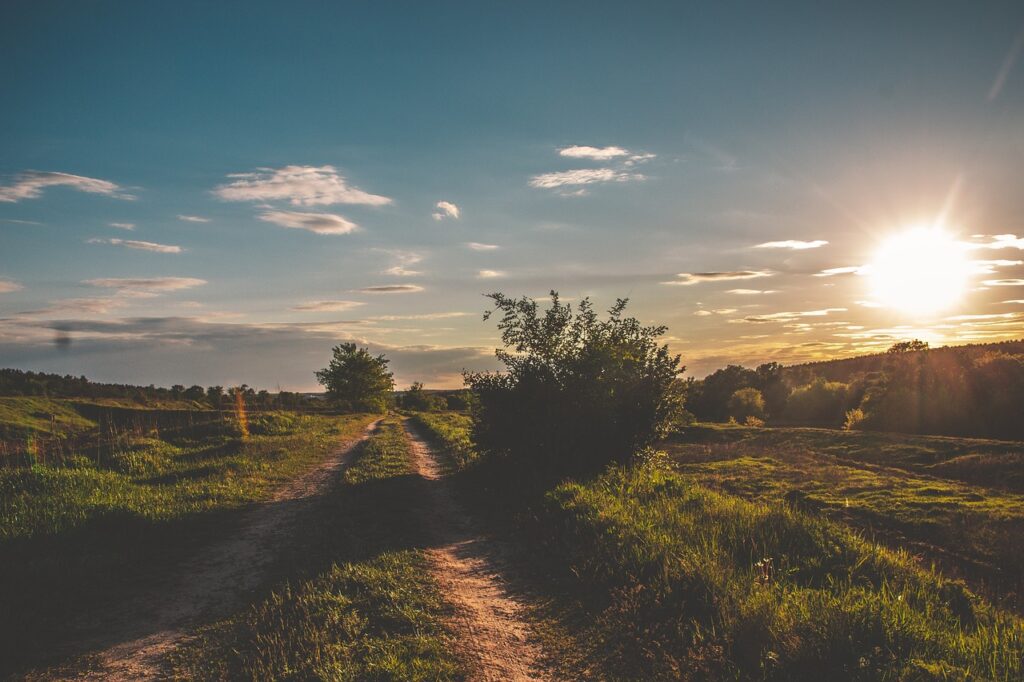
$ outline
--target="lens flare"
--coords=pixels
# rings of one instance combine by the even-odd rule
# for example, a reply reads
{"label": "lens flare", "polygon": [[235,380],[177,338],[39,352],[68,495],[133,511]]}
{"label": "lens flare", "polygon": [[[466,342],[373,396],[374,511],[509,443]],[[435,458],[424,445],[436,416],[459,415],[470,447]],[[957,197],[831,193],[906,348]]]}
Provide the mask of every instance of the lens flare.
{"label": "lens flare", "polygon": [[964,245],[938,226],[918,226],[895,235],[884,242],[867,270],[875,300],[887,307],[914,314],[933,313],[950,307],[961,299],[968,286],[971,269]]}

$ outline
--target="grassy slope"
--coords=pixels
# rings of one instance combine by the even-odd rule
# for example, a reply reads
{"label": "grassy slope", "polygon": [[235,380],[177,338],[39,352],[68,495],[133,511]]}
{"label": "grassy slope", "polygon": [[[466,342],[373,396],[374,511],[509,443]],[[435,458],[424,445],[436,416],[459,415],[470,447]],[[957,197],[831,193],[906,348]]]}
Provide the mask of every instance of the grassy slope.
{"label": "grassy slope", "polygon": [[[588,485],[565,484],[549,495],[547,523],[558,529],[550,538],[547,550],[594,617],[580,641],[597,643],[591,655],[607,671],[629,677],[670,679],[682,674],[716,679],[805,679],[819,674],[826,679],[1019,679],[1024,651],[1024,625],[1014,617],[993,609],[962,586],[918,567],[908,555],[883,549],[833,522],[780,505],[757,504],[706,489],[687,476],[650,466],[614,470]],[[770,558],[771,569],[758,563]]]}
{"label": "grassy slope", "polygon": [[246,440],[219,432],[183,434],[174,442],[130,434],[97,464],[88,461],[60,468],[39,465],[29,468],[0,470],[0,612],[20,614],[20,621],[5,620],[0,635],[0,660],[9,666],[45,658],[48,647],[59,641],[66,623],[91,609],[126,596],[135,581],[178,560],[229,521],[234,512],[271,494],[274,485],[303,471],[335,448],[340,439],[357,436],[373,416],[353,415],[337,418],[279,415],[253,424],[254,435]]}
{"label": "grassy slope", "polygon": [[301,562],[278,568],[287,579],[246,611],[203,629],[196,641],[176,655],[176,674],[185,679],[452,680],[464,676],[451,651],[450,636],[441,625],[447,607],[429,573],[423,553],[416,549],[407,499],[417,493],[417,479],[406,440],[398,420],[387,420],[344,474],[342,483],[323,509],[316,527],[295,542],[302,555]]}
{"label": "grassy slope", "polygon": [[[719,428],[696,432],[690,444],[681,439],[666,445],[673,458],[705,484],[757,501],[780,503],[786,498],[884,539],[925,554],[927,558],[939,561],[944,569],[986,585],[990,594],[1008,598],[1008,605],[1014,605],[1024,585],[1024,548],[1018,540],[1024,533],[1024,495],[981,487],[941,477],[940,465],[965,461],[965,457],[1015,460],[1023,445],[1016,443],[945,438],[913,438],[809,429],[752,429]],[[958,472],[957,479],[975,477]]]}
{"label": "grassy slope", "polygon": [[70,402],[39,397],[0,397],[0,438],[17,437],[23,438],[32,434],[49,435],[59,435],[87,430],[96,426],[95,423],[81,416]]}
{"label": "grassy slope", "polygon": [[809,451],[856,463],[876,464],[986,486],[1024,492],[1024,442],[936,436],[925,436],[812,428],[752,428],[721,425],[703,425],[688,430],[676,443],[716,446],[731,445],[750,451],[784,448],[790,451]]}
{"label": "grassy slope", "polygon": [[[568,483],[549,494],[546,503],[526,516],[537,516],[519,559],[534,566],[552,600],[544,616],[554,618],[548,643],[566,653],[568,676],[625,679],[672,679],[682,676],[717,679],[803,679],[816,675],[826,679],[969,679],[1016,679],[1023,673],[1024,633],[1020,620],[974,596],[964,585],[921,567],[911,556],[870,542],[842,522],[780,502],[782,488],[756,502],[701,486],[717,462],[706,441],[731,439],[715,436],[691,447],[695,466],[676,473],[670,461],[629,469],[617,469],[590,483]],[[906,517],[926,520],[949,504],[945,495],[929,495],[924,486],[961,484],[930,480],[915,492],[923,507],[905,506]],[[965,500],[990,513],[1020,513],[1022,505],[1015,495],[990,494]],[[807,466],[807,478],[833,497],[841,493],[830,470]],[[737,470],[735,485],[753,487],[775,485],[762,469]],[[892,479],[878,480],[873,499],[883,499]],[[874,445],[900,447],[899,440],[873,435]],[[848,474],[859,480],[875,474],[850,466]],[[787,432],[777,431],[773,445],[785,450]],[[795,449],[801,449],[808,430],[795,430]],[[843,440],[844,453],[853,460],[858,450]],[[726,442],[721,448],[734,454],[741,449]],[[765,558],[771,559],[771,569],[757,566]],[[915,477],[900,471],[904,485]],[[861,457],[871,449],[862,441]],[[811,435],[827,442],[825,432]]]}

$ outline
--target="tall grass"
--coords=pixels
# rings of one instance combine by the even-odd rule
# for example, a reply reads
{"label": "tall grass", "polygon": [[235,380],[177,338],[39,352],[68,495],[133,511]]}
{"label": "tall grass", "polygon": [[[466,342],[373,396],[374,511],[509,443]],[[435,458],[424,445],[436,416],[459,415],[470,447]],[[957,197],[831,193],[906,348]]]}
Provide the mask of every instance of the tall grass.
{"label": "tall grass", "polygon": [[282,414],[260,416],[250,421],[252,436],[244,443],[232,429],[202,424],[193,429],[149,430],[119,429],[99,458],[69,457],[62,466],[42,465],[0,470],[0,613],[17,614],[18,618],[0,618],[0,674],[27,663],[45,661],[76,621],[93,610],[102,613],[113,603],[130,597],[140,578],[165,571],[225,528],[236,511],[270,496],[275,484],[294,477],[337,447],[339,439],[357,435],[374,416],[302,417]]}
{"label": "tall grass", "polygon": [[990,607],[958,583],[918,566],[907,553],[886,550],[838,524],[782,505],[757,504],[704,488],[691,479],[660,466],[648,465],[632,469],[616,468],[589,484],[565,483],[549,494],[541,527],[548,529],[543,555],[581,600],[594,619],[579,641],[592,643],[589,655],[603,670],[631,679],[673,679],[679,677],[752,680],[819,679],[903,680],[908,679],[1021,679],[1024,650],[1024,627],[1019,619]]}
{"label": "tall grass", "polygon": [[414,547],[415,523],[410,498],[422,493],[401,423],[388,419],[357,454],[346,470],[339,485],[320,512],[316,524],[296,542],[304,554],[298,573],[322,564],[309,578],[293,575],[264,598],[234,616],[203,629],[198,638],[175,656],[174,667],[178,677],[200,680],[461,680],[465,674],[452,652],[450,636],[441,624],[448,610],[423,553]]}

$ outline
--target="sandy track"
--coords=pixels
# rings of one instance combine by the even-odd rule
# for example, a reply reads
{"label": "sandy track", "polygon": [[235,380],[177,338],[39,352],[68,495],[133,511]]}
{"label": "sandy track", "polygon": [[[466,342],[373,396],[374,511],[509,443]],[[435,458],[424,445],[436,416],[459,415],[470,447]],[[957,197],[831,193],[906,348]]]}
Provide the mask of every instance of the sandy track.
{"label": "sandy track", "polygon": [[456,648],[470,668],[470,680],[493,682],[547,679],[541,664],[541,649],[530,637],[530,629],[523,617],[523,604],[508,590],[500,547],[480,535],[454,498],[452,490],[442,474],[435,453],[406,419],[403,424],[410,441],[420,476],[431,482],[421,516],[430,541],[427,553],[444,596],[455,608],[455,616],[451,624],[457,635]]}
{"label": "sandy track", "polygon": [[58,673],[43,673],[41,679],[106,680],[118,681],[165,679],[167,674],[162,667],[164,657],[184,640],[189,627],[197,622],[202,615],[221,612],[259,584],[268,565],[284,543],[280,540],[331,483],[351,452],[376,428],[379,420],[369,425],[362,436],[345,443],[313,469],[282,486],[269,501],[252,510],[243,520],[237,533],[204,555],[190,561],[179,568],[177,581],[154,590],[150,596],[136,601],[117,616],[116,635],[105,633],[107,639],[116,638],[120,642],[90,656],[89,670],[74,674]]}

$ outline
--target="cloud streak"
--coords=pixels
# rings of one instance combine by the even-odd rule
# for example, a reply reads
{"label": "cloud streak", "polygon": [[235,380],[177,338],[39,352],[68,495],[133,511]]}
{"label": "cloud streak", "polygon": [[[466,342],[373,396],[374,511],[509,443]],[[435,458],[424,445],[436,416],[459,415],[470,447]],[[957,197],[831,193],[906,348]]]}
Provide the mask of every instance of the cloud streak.
{"label": "cloud streak", "polygon": [[769,271],[739,270],[737,271],[707,272],[691,273],[679,273],[676,280],[661,282],[664,284],[682,286],[688,286],[708,282],[744,280],[769,277],[775,274]]}
{"label": "cloud streak", "polygon": [[337,235],[348,234],[359,230],[359,226],[353,222],[339,215],[328,213],[302,212],[295,211],[273,210],[264,212],[258,216],[259,220],[287,228],[304,230],[322,235]]}
{"label": "cloud streak", "polygon": [[357,292],[371,294],[389,294],[412,293],[420,292],[424,290],[422,286],[410,284],[405,284],[401,285],[383,285],[366,287],[356,290]]}
{"label": "cloud streak", "polygon": [[100,278],[84,280],[83,283],[95,287],[116,289],[120,291],[130,292],[134,291],[148,293],[178,291],[204,285],[208,282],[202,279],[186,277],[150,277],[148,278]]}
{"label": "cloud streak", "polygon": [[210,219],[204,217],[192,215],[186,215],[180,214],[176,216],[178,220],[185,222],[202,223],[206,223],[210,222]]}
{"label": "cloud streak", "polygon": [[214,189],[214,194],[223,200],[232,201],[286,201],[296,206],[309,206],[343,204],[382,206],[393,203],[391,198],[366,192],[350,185],[335,167],[328,165],[319,167],[291,165],[279,169],[261,168],[253,172],[232,174],[228,176],[232,181]]}
{"label": "cloud streak", "polygon": [[539,189],[555,189],[567,186],[580,186],[598,183],[619,182],[617,183],[645,180],[645,176],[641,174],[609,168],[599,168],[597,169],[579,169],[546,173],[534,176],[529,181],[530,186]]}
{"label": "cloud streak", "polygon": [[365,305],[365,303],[356,301],[344,300],[325,300],[321,301],[313,301],[295,305],[290,309],[294,311],[313,312],[338,312],[347,311]]}
{"label": "cloud streak", "polygon": [[802,241],[800,240],[783,240],[781,241],[771,241],[755,245],[754,248],[761,249],[780,249],[803,250],[819,248],[830,243],[825,240]]}
{"label": "cloud streak", "polygon": [[127,193],[120,185],[106,180],[58,172],[30,171],[15,175],[11,185],[0,186],[0,202],[17,202],[22,200],[39,198],[47,188],[64,186],[84,193],[99,194],[123,200],[133,200],[135,197]]}
{"label": "cloud streak", "polygon": [[501,248],[497,245],[484,243],[474,242],[468,242],[466,245],[467,248],[474,251],[492,251]]}
{"label": "cloud streak", "polygon": [[183,251],[182,247],[174,245],[168,245],[146,241],[130,240],[125,240],[117,238],[107,239],[100,239],[89,239],[87,243],[96,244],[106,244],[125,247],[125,248],[161,253],[170,253],[177,254]]}
{"label": "cloud streak", "polygon": [[23,286],[19,283],[9,279],[0,278],[0,293],[9,293],[22,290]]}

